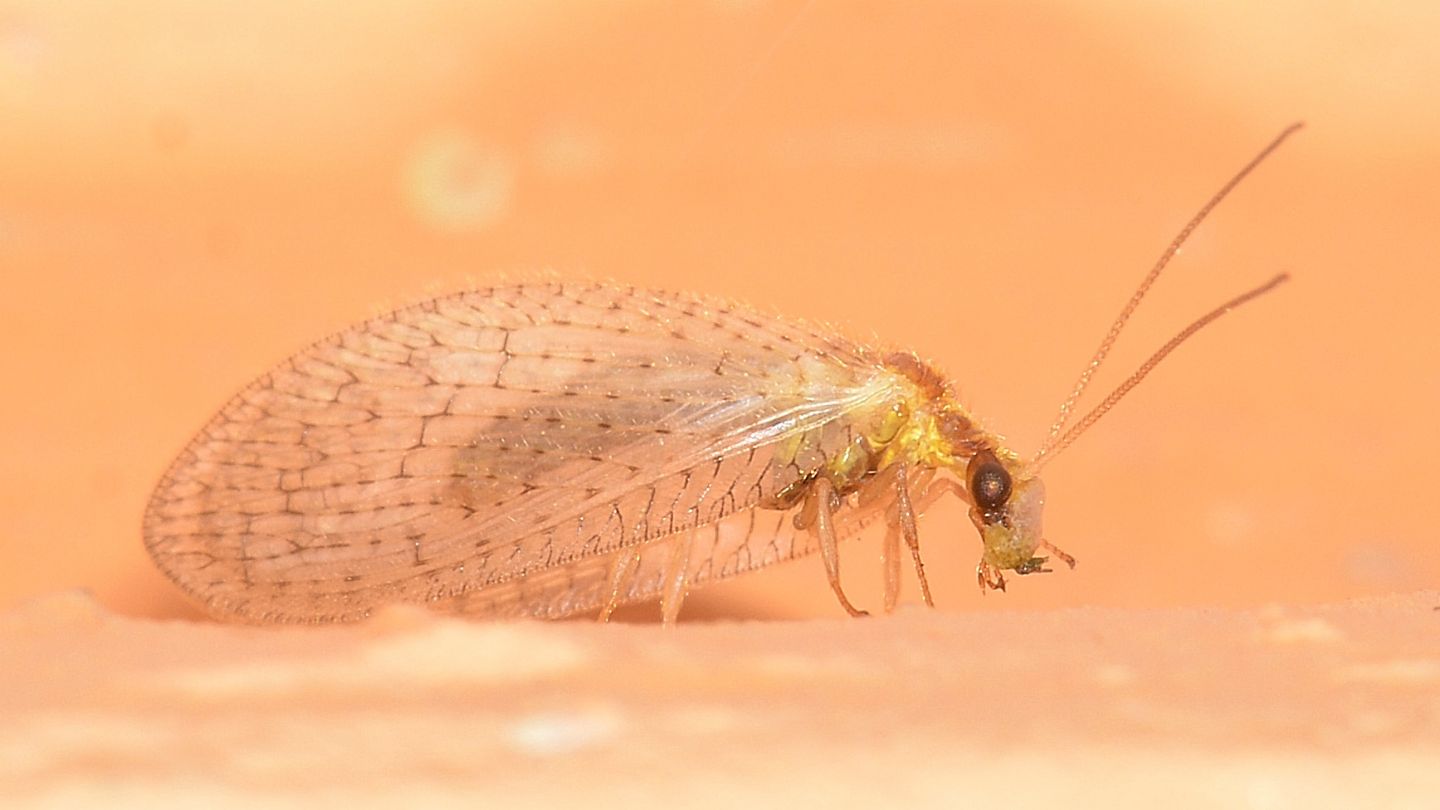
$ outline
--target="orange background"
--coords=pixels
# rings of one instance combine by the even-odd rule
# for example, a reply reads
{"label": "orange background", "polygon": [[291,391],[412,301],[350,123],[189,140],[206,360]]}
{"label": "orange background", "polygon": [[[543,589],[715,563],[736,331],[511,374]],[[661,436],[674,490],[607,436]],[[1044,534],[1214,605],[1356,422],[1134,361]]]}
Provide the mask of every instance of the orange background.
{"label": "orange background", "polygon": [[[216,4],[178,0],[129,4],[0,2],[0,607],[59,588],[90,587],[112,609],[142,615],[195,615],[144,556],[138,525],[150,487],[190,435],[241,385],[307,342],[379,310],[471,284],[548,273],[722,294],[923,353],[953,376],[972,408],[1028,455],[1115,312],[1159,251],[1206,197],[1291,119],[1309,124],[1202,227],[1126,333],[1096,388],[1099,395],[1194,315],[1283,269],[1296,280],[1203,333],[1047,471],[1049,537],[1081,559],[1077,571],[1016,581],[1009,594],[980,598],[972,577],[979,541],[956,505],[939,506],[921,525],[933,584],[943,609],[1291,602],[1435,587],[1440,570],[1433,488],[1440,386],[1436,371],[1440,204],[1439,17],[1430,4],[1211,3],[1163,9],[1142,3],[802,3],[747,0],[605,3]],[[817,561],[804,561],[694,594],[686,615],[838,615]],[[880,578],[873,540],[843,555],[853,599],[874,607]]]}

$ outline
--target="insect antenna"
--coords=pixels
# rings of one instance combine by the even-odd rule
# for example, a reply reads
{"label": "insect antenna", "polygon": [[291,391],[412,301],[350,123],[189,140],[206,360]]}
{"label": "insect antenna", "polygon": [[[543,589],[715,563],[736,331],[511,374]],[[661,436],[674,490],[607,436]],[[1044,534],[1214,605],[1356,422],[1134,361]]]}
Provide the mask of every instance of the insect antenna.
{"label": "insect antenna", "polygon": [[[1303,123],[1298,122],[1288,126],[1243,167],[1210,198],[1186,224],[1167,247],[1140,283],[1131,298],[1116,318],[1091,359],[1080,375],[1070,394],[1062,404],[1046,438],[1031,461],[1031,471],[1036,471],[1052,456],[1075,439],[1083,430],[1072,429],[1062,435],[1075,408],[1093,376],[1103,363],[1127,322],[1162,272],[1194,231],[1217,205],[1243,180],[1290,136],[1303,127]],[[1287,277],[1282,274],[1264,285],[1240,296],[1199,319],[1149,359],[1137,372],[1106,399],[1107,403],[1092,410],[1082,421],[1084,428],[1089,426],[1142,378],[1161,359],[1192,333],[1230,309],[1272,288]]]}
{"label": "insect antenna", "polygon": [[1289,274],[1281,273],[1259,286],[1239,295],[1200,317],[1168,341],[1145,361],[1140,367],[1067,431],[1047,447],[1048,457],[1042,461],[1039,453],[1031,462],[1030,472],[1037,472],[1048,460],[1052,459],[1097,421],[1133,388],[1137,385],[1171,352],[1199,330],[1241,305],[1268,292],[1289,279]]}

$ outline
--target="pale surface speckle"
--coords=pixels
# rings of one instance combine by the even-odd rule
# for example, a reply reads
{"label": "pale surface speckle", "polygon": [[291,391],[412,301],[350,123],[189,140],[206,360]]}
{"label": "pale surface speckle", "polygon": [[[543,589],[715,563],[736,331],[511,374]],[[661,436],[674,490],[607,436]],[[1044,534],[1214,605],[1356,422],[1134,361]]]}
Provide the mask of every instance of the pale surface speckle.
{"label": "pale surface speckle", "polygon": [[557,756],[572,753],[605,744],[617,745],[623,743],[619,736],[624,724],[619,712],[606,706],[560,712],[544,712],[519,718],[509,729],[508,740],[512,748],[518,752],[540,756]]}
{"label": "pale surface speckle", "polygon": [[1137,674],[1132,668],[1119,664],[1103,664],[1095,668],[1093,675],[1095,683],[1118,690],[1128,687],[1136,682]]}
{"label": "pale surface speckle", "polygon": [[1252,542],[1256,535],[1256,516],[1242,504],[1220,500],[1211,506],[1206,516],[1206,526],[1211,542],[1230,547],[1243,548],[1244,544]]}
{"label": "pale surface speckle", "polygon": [[1440,659],[1401,659],[1377,661],[1372,663],[1358,664],[1344,668],[1339,674],[1340,681],[1363,682],[1399,686],[1428,686],[1432,688],[1440,686]]}
{"label": "pale surface speckle", "polygon": [[581,177],[593,175],[609,167],[613,148],[605,142],[602,136],[592,128],[584,125],[560,125],[552,128],[540,134],[533,145],[533,159],[540,170],[551,175],[563,177]]}
{"label": "pale surface speckle", "polygon": [[444,131],[431,134],[413,147],[406,161],[403,180],[406,200],[415,216],[430,227],[449,232],[479,230],[496,222],[509,211],[517,170],[514,159],[500,149],[482,143],[471,135],[456,131]]}
{"label": "pale surface speckle", "polygon": [[1339,641],[1344,637],[1335,626],[1323,619],[1313,618],[1291,619],[1287,618],[1272,622],[1267,628],[1264,635],[1270,641],[1283,644],[1294,643],[1325,643]]}

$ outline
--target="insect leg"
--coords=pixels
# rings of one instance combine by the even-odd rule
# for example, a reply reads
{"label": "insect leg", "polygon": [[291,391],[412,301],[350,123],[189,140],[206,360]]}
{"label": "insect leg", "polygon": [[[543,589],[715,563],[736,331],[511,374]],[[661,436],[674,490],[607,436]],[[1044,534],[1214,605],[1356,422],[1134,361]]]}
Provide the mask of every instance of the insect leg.
{"label": "insect leg", "polygon": [[967,491],[956,480],[949,478],[940,478],[930,482],[922,488],[919,494],[914,500],[914,512],[918,515],[922,514],[946,495],[953,495],[970,504],[970,497]]}
{"label": "insect leg", "polygon": [[900,530],[897,523],[889,523],[887,527],[881,551],[884,576],[884,608],[887,614],[893,612],[897,604],[900,590]]}
{"label": "insect leg", "polygon": [[862,510],[866,510],[889,505],[885,501],[892,493],[896,472],[896,468],[893,464],[882,469],[862,484],[857,495],[857,504]]}
{"label": "insect leg", "polygon": [[[949,478],[934,479],[934,470],[921,472],[916,483],[920,488],[918,496],[911,500],[908,493],[909,471],[905,465],[897,464],[887,468],[875,482],[877,486],[883,486],[887,495],[894,486],[895,501],[887,515],[889,521],[882,551],[882,558],[885,568],[885,605],[887,613],[893,611],[899,592],[899,544],[902,532],[910,546],[925,604],[934,607],[919,551],[916,518],[946,495],[954,495],[969,503],[968,493],[958,482]],[[866,503],[867,490],[861,490],[861,504]]]}
{"label": "insect leg", "polygon": [[976,567],[977,579],[982,595],[988,590],[1006,591],[1006,586],[1004,577],[1000,570],[989,564],[982,561]]}
{"label": "insect leg", "polygon": [[[884,608],[887,613],[893,612],[898,601],[901,585],[900,531],[892,512],[887,510],[885,514],[887,527],[881,549],[882,567],[884,586]],[[880,471],[860,488],[857,495],[857,515],[893,508],[893,504],[887,504],[884,499],[893,497],[897,465],[891,465]]]}
{"label": "insect leg", "polygon": [[669,556],[666,563],[662,585],[661,602],[662,622],[664,626],[673,627],[677,620],[680,609],[687,592],[689,561],[696,534],[700,527],[694,527],[689,530],[678,534],[670,542]]}
{"label": "insect leg", "polygon": [[613,612],[620,602],[621,594],[638,565],[640,560],[640,546],[619,549],[616,553],[607,578],[608,588],[608,597],[598,616],[600,623],[608,622]]}
{"label": "insect leg", "polygon": [[923,600],[927,606],[934,607],[933,600],[924,571],[919,546],[918,531],[916,523],[916,512],[909,497],[907,477],[907,467],[903,462],[896,465],[896,522],[911,552],[914,566],[921,589]]}
{"label": "insect leg", "polygon": [[[976,570],[977,580],[983,597],[987,589],[1005,591],[1006,585],[1002,571],[986,561],[983,556],[977,565]],[[972,522],[983,535],[984,525],[982,514],[978,507],[972,507],[969,513]]]}
{"label": "insect leg", "polygon": [[809,495],[809,499],[814,499],[816,507],[814,527],[819,540],[821,555],[825,566],[827,577],[834,593],[844,609],[853,617],[866,616],[868,612],[856,609],[844,594],[839,576],[838,539],[833,522],[832,513],[839,500],[830,481],[822,476],[817,478]]}

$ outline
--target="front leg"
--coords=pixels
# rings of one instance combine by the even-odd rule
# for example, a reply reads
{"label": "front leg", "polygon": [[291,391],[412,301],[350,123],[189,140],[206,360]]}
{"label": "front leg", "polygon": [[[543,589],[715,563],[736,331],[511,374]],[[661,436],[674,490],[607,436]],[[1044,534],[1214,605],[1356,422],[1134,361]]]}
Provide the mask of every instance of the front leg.
{"label": "front leg", "polygon": [[982,560],[976,568],[978,582],[983,596],[989,590],[1006,591],[1005,579],[1000,569]]}
{"label": "front leg", "polygon": [[932,506],[946,495],[953,495],[966,504],[972,504],[969,494],[961,484],[952,478],[942,477],[928,482],[914,500],[914,510],[917,515],[923,514]]}
{"label": "front leg", "polygon": [[[886,611],[891,613],[897,603],[900,585],[900,542],[902,536],[908,545],[924,601],[929,607],[934,605],[919,549],[917,518],[945,496],[952,495],[969,504],[970,499],[963,487],[954,480],[946,477],[934,478],[935,470],[923,468],[913,477],[909,465],[898,463],[886,468],[876,475],[860,493],[860,505],[871,508],[889,498],[889,507],[886,511],[887,528],[882,547]],[[919,491],[913,499],[909,494],[912,482]]]}
{"label": "front leg", "polygon": [[[1005,580],[1001,569],[985,560],[982,551],[982,557],[976,568],[977,580],[983,597],[987,590],[998,590],[1002,592],[1006,590]],[[973,506],[968,514],[976,529],[983,534],[984,530],[984,523],[981,512]]]}

